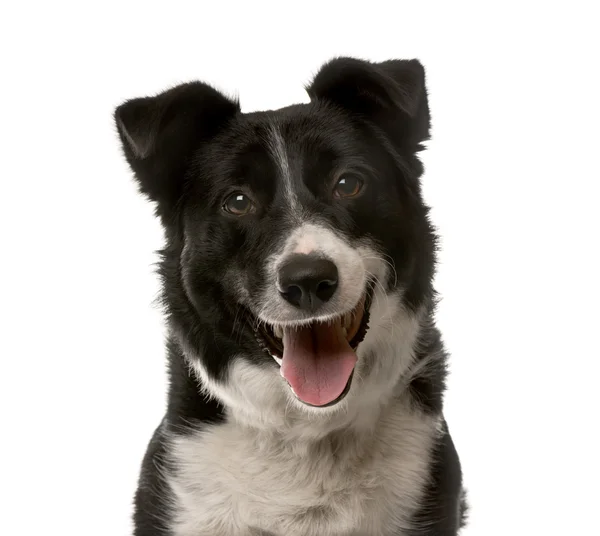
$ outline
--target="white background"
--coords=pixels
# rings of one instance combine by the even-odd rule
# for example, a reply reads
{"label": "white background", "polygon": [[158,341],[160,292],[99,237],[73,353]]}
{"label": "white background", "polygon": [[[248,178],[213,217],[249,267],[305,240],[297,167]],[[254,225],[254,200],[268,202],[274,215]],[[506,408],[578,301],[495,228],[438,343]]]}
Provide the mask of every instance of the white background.
{"label": "white background", "polygon": [[434,134],[425,158],[424,190],[443,238],[437,287],[443,297],[437,317],[453,360],[445,411],[462,459],[472,507],[471,524],[465,535],[508,536],[599,534],[598,396],[600,351],[598,346],[599,142],[600,105],[598,16],[591,2],[497,2],[369,2],[220,3],[138,2],[99,3],[15,2],[0,13],[1,66],[0,159],[0,293],[0,532],[7,536],[46,534],[66,536],[127,535],[137,472],[146,444],[163,411],[165,386],[163,336],[153,264],[163,236],[150,206],[138,195],[119,148],[112,122],[112,109],[126,98],[154,93],[182,81],[199,78],[240,96],[244,112],[308,100],[302,88],[325,60],[340,54],[375,60],[418,57],[427,68]]}

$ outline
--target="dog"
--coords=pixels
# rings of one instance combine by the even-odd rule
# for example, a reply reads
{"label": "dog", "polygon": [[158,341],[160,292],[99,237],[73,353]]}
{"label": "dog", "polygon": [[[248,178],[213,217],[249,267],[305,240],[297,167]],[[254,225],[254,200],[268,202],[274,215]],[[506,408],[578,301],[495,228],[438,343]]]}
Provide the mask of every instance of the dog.
{"label": "dog", "polygon": [[133,517],[135,536],[363,536],[456,535],[464,524],[466,507],[460,462],[442,412],[448,357],[434,322],[436,238],[421,191],[422,164],[418,156],[429,136],[430,118],[424,69],[418,60],[392,60],[378,63],[338,56],[324,64],[306,88],[311,101],[272,111],[241,113],[240,103],[203,82],[185,83],[155,96],[127,100],[115,110],[115,122],[125,157],[143,194],[153,201],[165,232],[165,247],[160,253],[159,271],[166,319],[169,384],[166,413],[151,440],[142,464]]}

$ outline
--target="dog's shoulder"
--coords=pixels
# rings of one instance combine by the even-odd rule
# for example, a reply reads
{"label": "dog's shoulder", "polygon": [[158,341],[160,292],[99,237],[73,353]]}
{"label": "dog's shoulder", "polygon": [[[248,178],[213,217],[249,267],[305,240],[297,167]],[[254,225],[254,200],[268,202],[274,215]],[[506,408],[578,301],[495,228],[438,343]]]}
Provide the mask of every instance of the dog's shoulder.
{"label": "dog's shoulder", "polygon": [[167,533],[171,523],[169,498],[171,493],[164,476],[168,461],[167,422],[164,418],[156,429],[148,446],[142,464],[137,489],[134,500],[134,511],[133,515],[135,527],[135,536],[148,536]]}

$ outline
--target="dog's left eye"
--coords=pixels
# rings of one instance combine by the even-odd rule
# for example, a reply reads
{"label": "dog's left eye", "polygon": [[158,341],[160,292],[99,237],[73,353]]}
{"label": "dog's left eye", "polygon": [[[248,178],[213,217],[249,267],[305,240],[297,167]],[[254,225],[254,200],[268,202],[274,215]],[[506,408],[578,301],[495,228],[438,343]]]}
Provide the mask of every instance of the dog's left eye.
{"label": "dog's left eye", "polygon": [[251,213],[255,210],[255,205],[248,196],[240,192],[236,192],[228,197],[223,205],[223,210],[233,215],[239,216]]}
{"label": "dog's left eye", "polygon": [[350,175],[344,175],[339,179],[334,188],[334,196],[340,198],[347,198],[356,196],[362,189],[363,183],[360,179],[354,176]]}

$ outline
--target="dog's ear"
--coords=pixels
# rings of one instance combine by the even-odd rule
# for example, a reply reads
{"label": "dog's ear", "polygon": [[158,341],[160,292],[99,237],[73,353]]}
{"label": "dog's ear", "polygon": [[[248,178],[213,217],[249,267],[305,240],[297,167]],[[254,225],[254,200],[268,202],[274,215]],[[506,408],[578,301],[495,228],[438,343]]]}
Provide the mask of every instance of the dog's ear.
{"label": "dog's ear", "polygon": [[178,86],[153,97],[138,98],[127,101],[117,108],[114,115],[126,158],[138,181],[141,191],[157,204],[157,212],[166,224],[174,215],[179,200],[183,192],[185,175],[190,158],[203,141],[207,141],[217,133],[229,119],[240,111],[239,103],[229,99],[213,88],[201,82],[194,82]]}
{"label": "dog's ear", "polygon": [[352,58],[337,58],[325,64],[319,71],[310,85],[306,88],[311,100],[327,100],[378,125],[385,131],[400,150],[413,153],[421,149],[421,143],[429,138],[430,119],[426,89],[424,68],[418,60],[392,60],[379,63],[373,63]]}

